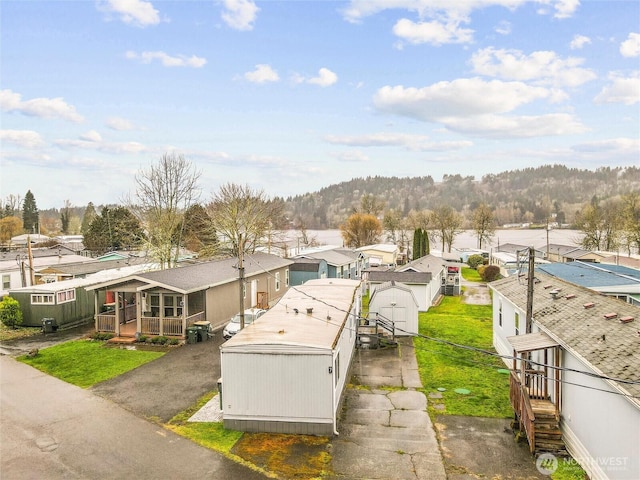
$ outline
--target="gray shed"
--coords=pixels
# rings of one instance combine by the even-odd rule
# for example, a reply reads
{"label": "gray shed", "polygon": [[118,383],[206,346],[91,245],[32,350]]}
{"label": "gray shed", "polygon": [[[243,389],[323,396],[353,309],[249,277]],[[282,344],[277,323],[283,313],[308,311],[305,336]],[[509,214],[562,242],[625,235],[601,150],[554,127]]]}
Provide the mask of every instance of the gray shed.
{"label": "gray shed", "polygon": [[384,320],[389,320],[393,322],[395,326],[395,330],[394,335],[398,336],[414,334],[418,332],[418,313],[419,309],[418,302],[411,288],[404,284],[393,281],[389,281],[378,286],[373,293],[370,299],[369,306],[369,317],[371,318],[377,315],[382,316]]}

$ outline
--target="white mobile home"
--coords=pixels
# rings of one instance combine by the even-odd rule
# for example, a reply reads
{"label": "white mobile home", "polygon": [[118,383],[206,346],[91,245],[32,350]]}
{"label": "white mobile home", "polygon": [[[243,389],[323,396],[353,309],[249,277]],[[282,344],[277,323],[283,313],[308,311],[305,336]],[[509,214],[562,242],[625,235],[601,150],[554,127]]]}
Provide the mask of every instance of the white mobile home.
{"label": "white mobile home", "polygon": [[517,417],[524,426],[531,450],[536,452],[547,451],[552,441],[548,434],[560,433],[567,450],[583,467],[591,479],[640,479],[640,339],[638,332],[640,308],[545,274],[536,270],[532,306],[532,321],[529,329],[526,324],[528,282],[516,276],[490,283],[493,294],[493,344],[499,354],[516,357],[505,361],[510,368],[510,398]]}
{"label": "white mobile home", "polygon": [[225,428],[244,431],[326,435],[335,433],[342,394],[347,381],[356,342],[356,328],[361,308],[360,281],[342,279],[318,279],[290,288],[277,304],[255,322],[245,328],[221,346],[222,396],[223,419]]}

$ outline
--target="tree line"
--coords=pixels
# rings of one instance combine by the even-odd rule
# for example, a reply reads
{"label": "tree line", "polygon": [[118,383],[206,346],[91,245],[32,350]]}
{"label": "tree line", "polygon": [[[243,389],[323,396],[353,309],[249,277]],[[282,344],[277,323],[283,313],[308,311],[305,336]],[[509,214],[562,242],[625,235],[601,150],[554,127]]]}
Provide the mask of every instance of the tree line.
{"label": "tree line", "polygon": [[[0,242],[6,245],[13,236],[22,233],[82,233],[85,247],[96,255],[115,250],[144,250],[164,268],[176,265],[183,248],[203,258],[253,252],[259,247],[283,242],[282,232],[292,228],[297,230],[303,245],[313,245],[316,241],[308,235],[308,230],[317,228],[316,220],[326,222],[329,212],[321,198],[337,191],[350,206],[348,211],[342,212],[338,224],[345,246],[354,248],[381,242],[395,243],[412,259],[429,253],[430,242],[437,242],[450,252],[457,235],[465,229],[473,229],[480,249],[491,239],[497,227],[503,223],[505,207],[476,199],[478,184],[472,177],[446,176],[439,186],[429,177],[390,180],[380,177],[354,180],[294,199],[270,198],[263,191],[231,183],[224,185],[203,202],[199,184],[200,172],[181,155],[172,153],[164,155],[147,169],[140,170],[135,177],[136,193],[119,205],[73,207],[68,200],[57,213],[56,221],[43,222],[32,191],[28,191],[23,199],[9,194],[0,210]],[[584,232],[583,247],[592,250],[616,250],[637,251],[640,247],[640,188],[633,188],[615,195],[597,195],[603,188],[591,189],[592,197],[582,204],[572,206],[573,227]],[[606,183],[615,177],[619,186],[640,185],[640,169],[599,169],[590,174],[560,166],[552,166],[483,177],[479,184],[501,190],[507,184],[522,187],[511,199],[513,211],[526,203],[536,210],[525,218],[547,226],[564,224],[566,204],[547,193],[532,199],[518,199],[523,191],[534,191],[538,174],[571,175],[583,184],[594,179]],[[315,211],[311,220],[301,211],[296,214],[295,206],[301,199],[314,205]],[[407,194],[403,199],[389,194],[388,188],[399,189]],[[464,206],[458,210],[450,199],[463,199]],[[436,198],[428,193],[435,189],[440,193]],[[429,197],[431,202],[418,208]],[[333,209],[331,215],[337,215],[338,209]],[[384,192],[376,194],[366,190]]]}

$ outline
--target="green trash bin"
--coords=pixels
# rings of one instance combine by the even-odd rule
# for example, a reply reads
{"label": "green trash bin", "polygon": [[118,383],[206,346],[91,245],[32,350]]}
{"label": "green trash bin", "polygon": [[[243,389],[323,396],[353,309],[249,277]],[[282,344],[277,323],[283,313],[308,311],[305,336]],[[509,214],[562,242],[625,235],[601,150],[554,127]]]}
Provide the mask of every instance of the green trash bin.
{"label": "green trash bin", "polygon": [[189,328],[196,328],[198,333],[198,341],[208,341],[210,336],[211,329],[211,323],[208,321],[197,321],[199,322],[194,322],[193,326]]}
{"label": "green trash bin", "polygon": [[193,326],[191,326],[187,328],[187,344],[194,344],[198,342],[198,328]]}

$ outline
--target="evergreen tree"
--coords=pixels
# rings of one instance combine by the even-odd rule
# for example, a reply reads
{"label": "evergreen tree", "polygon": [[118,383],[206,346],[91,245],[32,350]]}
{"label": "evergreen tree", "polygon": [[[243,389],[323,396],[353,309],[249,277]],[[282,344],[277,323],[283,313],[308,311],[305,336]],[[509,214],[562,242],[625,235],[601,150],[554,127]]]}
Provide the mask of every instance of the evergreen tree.
{"label": "evergreen tree", "polygon": [[38,233],[39,229],[39,214],[34,196],[30,190],[26,193],[23,205],[23,213],[22,211],[23,227],[26,233]]}
{"label": "evergreen tree", "polygon": [[71,206],[69,200],[65,200],[65,205],[61,211],[60,215],[61,223],[61,231],[64,235],[69,233],[69,226],[71,218]]}
{"label": "evergreen tree", "polygon": [[112,208],[104,207],[101,212],[101,215],[94,218],[84,236],[84,244],[87,249],[96,253],[101,254],[111,251],[136,249],[141,245],[145,237],[139,221],[127,208],[121,206],[117,206]]}
{"label": "evergreen tree", "polygon": [[85,210],[82,221],[81,228],[81,232],[83,235],[88,231],[91,224],[93,220],[97,215],[95,208],[92,202],[89,202]]}
{"label": "evergreen tree", "polygon": [[421,228],[417,228],[414,230],[413,247],[413,255],[412,259],[415,260],[429,254],[430,250],[429,240],[427,231]]}

